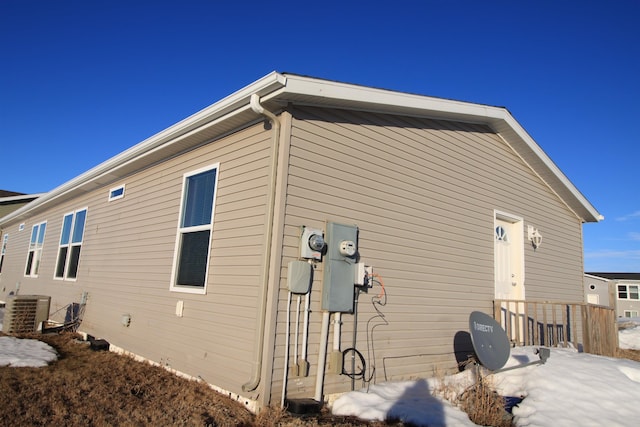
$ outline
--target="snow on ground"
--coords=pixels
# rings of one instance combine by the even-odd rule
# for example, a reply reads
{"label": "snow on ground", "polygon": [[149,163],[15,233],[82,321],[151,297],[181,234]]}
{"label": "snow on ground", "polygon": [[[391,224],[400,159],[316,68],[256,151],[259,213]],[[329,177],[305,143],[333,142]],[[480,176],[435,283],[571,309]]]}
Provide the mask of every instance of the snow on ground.
{"label": "snow on ground", "polygon": [[[496,374],[488,377],[501,395],[524,397],[523,401],[513,408],[515,426],[617,426],[624,427],[637,425],[640,413],[640,362],[610,358],[581,353],[571,349],[552,348],[550,357],[544,365],[533,365]],[[341,396],[333,403],[332,410],[335,415],[352,415],[371,420],[399,419],[419,425],[432,427],[443,426],[474,426],[465,413],[437,395],[438,390],[464,389],[473,382],[472,370],[445,378],[446,386],[438,379],[424,379],[416,381],[392,382],[373,385],[368,390],[350,392]],[[0,337],[0,366],[43,366],[57,358],[55,350],[40,341],[32,340],[20,340],[13,337]],[[624,319],[620,332],[620,347],[630,349],[640,349],[640,318]],[[532,347],[513,348],[505,368],[539,360]],[[4,310],[0,307],[0,321]]]}
{"label": "snow on ground", "polygon": [[[45,343],[37,340],[29,339],[20,339],[8,336],[2,336],[0,339],[0,366],[23,367],[42,367],[57,359],[58,355],[52,347]],[[4,316],[4,308],[0,308],[0,330],[2,330],[2,325],[1,321]]]}
{"label": "snow on ground", "polygon": [[[637,426],[640,415],[640,363],[628,360],[603,357],[578,352],[571,349],[552,348],[550,357],[544,365],[534,365],[489,376],[497,390],[503,396],[524,396],[524,400],[512,409],[516,426]],[[419,425],[432,427],[441,426],[475,426],[465,414],[453,405],[437,396],[437,390],[443,388],[433,379],[415,381],[386,383],[371,386],[368,390],[355,391],[344,394],[333,403],[332,410],[335,415],[351,415],[370,420],[399,419]],[[620,344],[621,348],[640,349],[640,319],[625,319],[629,324],[627,328],[620,331]],[[539,360],[534,347],[513,348],[505,367],[520,365]],[[471,370],[444,379],[453,387],[464,389],[472,380]]]}
{"label": "snow on ground", "polygon": [[619,334],[619,347],[625,349],[640,350],[640,339],[638,339],[638,335],[640,335],[640,318],[618,318]]}
{"label": "snow on ground", "polygon": [[4,336],[0,338],[0,366],[23,367],[40,367],[45,366],[49,363],[57,359],[58,355],[52,347],[42,341],[31,339],[19,339],[14,337]]}

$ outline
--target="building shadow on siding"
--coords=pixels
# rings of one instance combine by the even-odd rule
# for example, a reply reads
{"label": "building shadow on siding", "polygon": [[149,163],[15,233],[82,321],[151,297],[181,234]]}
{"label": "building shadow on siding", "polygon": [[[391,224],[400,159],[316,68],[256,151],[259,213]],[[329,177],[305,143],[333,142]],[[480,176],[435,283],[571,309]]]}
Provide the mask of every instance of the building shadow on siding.
{"label": "building shadow on siding", "polygon": [[443,405],[442,402],[431,394],[427,381],[423,379],[415,382],[415,384],[406,390],[403,394],[394,404],[389,410],[387,414],[387,421],[399,420],[405,423],[411,423],[421,425],[438,426],[442,426],[446,425]]}
{"label": "building shadow on siding", "polygon": [[329,110],[319,107],[301,106],[297,106],[290,110],[296,119],[307,120],[318,120],[343,124],[370,125],[388,126],[398,128],[404,128],[443,131],[451,131],[494,134],[495,132],[485,125],[470,123],[456,122],[449,120],[441,120],[434,118],[422,118],[407,116],[370,112],[361,112],[350,110],[333,109]]}
{"label": "building shadow on siding", "polygon": [[470,333],[466,331],[458,331],[455,335],[453,344],[455,356],[459,371],[464,371],[468,364],[477,358],[476,357]]}

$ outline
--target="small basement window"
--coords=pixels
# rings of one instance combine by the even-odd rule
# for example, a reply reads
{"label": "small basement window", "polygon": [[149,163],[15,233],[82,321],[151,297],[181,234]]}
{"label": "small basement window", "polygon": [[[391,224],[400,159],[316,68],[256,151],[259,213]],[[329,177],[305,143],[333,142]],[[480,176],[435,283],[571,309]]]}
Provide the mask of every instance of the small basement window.
{"label": "small basement window", "polygon": [[109,199],[107,200],[111,201],[123,198],[125,193],[125,185],[121,185],[121,186],[113,188],[109,191]]}

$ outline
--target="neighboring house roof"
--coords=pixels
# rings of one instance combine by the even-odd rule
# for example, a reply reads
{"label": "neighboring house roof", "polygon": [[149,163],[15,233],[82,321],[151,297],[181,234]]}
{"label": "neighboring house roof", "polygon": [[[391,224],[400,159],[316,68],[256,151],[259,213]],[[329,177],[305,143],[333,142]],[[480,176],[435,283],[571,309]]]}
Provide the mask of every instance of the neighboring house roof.
{"label": "neighboring house roof", "polygon": [[60,202],[113,182],[143,168],[202,144],[203,140],[213,140],[249,123],[261,121],[265,118],[253,110],[250,104],[251,97],[256,94],[265,108],[274,111],[281,110],[289,103],[335,108],[361,110],[388,114],[405,115],[474,123],[488,126],[497,133],[573,212],[582,222],[597,222],[603,218],[511,115],[507,109],[503,108],[399,92],[343,83],[286,73],[273,72],[193,115],[162,131],[51,191],[34,202],[0,219],[0,224],[30,212],[52,202]]}
{"label": "neighboring house roof", "polygon": [[26,205],[41,196],[42,196],[42,193],[34,194],[27,194],[8,191],[4,190],[0,190],[0,218],[4,217]]}
{"label": "neighboring house roof", "polygon": [[640,280],[640,273],[626,273],[604,272],[586,272],[587,275],[599,277],[611,280]]}
{"label": "neighboring house roof", "polygon": [[609,279],[602,277],[593,275],[593,273],[584,273],[584,276],[592,280],[598,280],[604,282],[608,282],[609,280]]}
{"label": "neighboring house roof", "polygon": [[14,196],[20,196],[25,194],[23,193],[21,193],[4,190],[0,190],[0,199],[2,198]]}

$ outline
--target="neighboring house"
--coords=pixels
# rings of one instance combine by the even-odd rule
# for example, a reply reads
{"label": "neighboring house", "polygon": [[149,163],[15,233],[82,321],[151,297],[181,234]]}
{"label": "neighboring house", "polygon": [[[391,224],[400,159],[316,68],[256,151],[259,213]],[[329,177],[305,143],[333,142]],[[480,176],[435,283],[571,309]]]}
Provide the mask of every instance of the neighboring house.
{"label": "neighboring house", "polygon": [[[41,196],[43,194],[27,194],[3,190],[0,190],[0,218],[4,217],[10,213],[20,208]],[[2,236],[2,240],[0,240],[0,272],[2,271],[2,267],[4,260],[4,256],[7,249],[8,240],[8,236]],[[3,303],[2,299],[4,295],[0,294],[0,303]]]}
{"label": "neighboring house", "polygon": [[11,212],[25,205],[34,200],[43,194],[27,194],[8,191],[0,190],[0,218],[1,218],[7,215]]}
{"label": "neighboring house", "polygon": [[604,288],[605,282],[609,290],[610,298],[610,304],[604,304],[614,306],[618,317],[640,317],[640,273],[591,272],[585,273],[585,278],[590,277],[591,281],[585,280],[585,285],[591,291],[591,284],[598,289]]}
{"label": "neighboring house", "polygon": [[[321,399],[370,382],[431,376],[435,370],[455,368],[454,337],[468,328],[469,314],[475,310],[492,313],[494,298],[583,302],[582,224],[602,218],[506,109],[335,82],[290,74],[272,73],[110,159],[1,219],[0,228],[10,243],[0,281],[2,291],[8,293],[19,282],[21,294],[50,294],[54,310],[88,295],[81,330],[121,348],[211,384],[253,407],[280,403],[285,389],[288,397]],[[354,293],[354,285],[367,275],[371,287]],[[367,367],[360,373],[360,355]]]}
{"label": "neighboring house", "polygon": [[615,308],[616,304],[615,289],[610,280],[605,278],[596,276],[591,273],[584,273],[584,285],[585,301],[590,304],[600,305]]}

